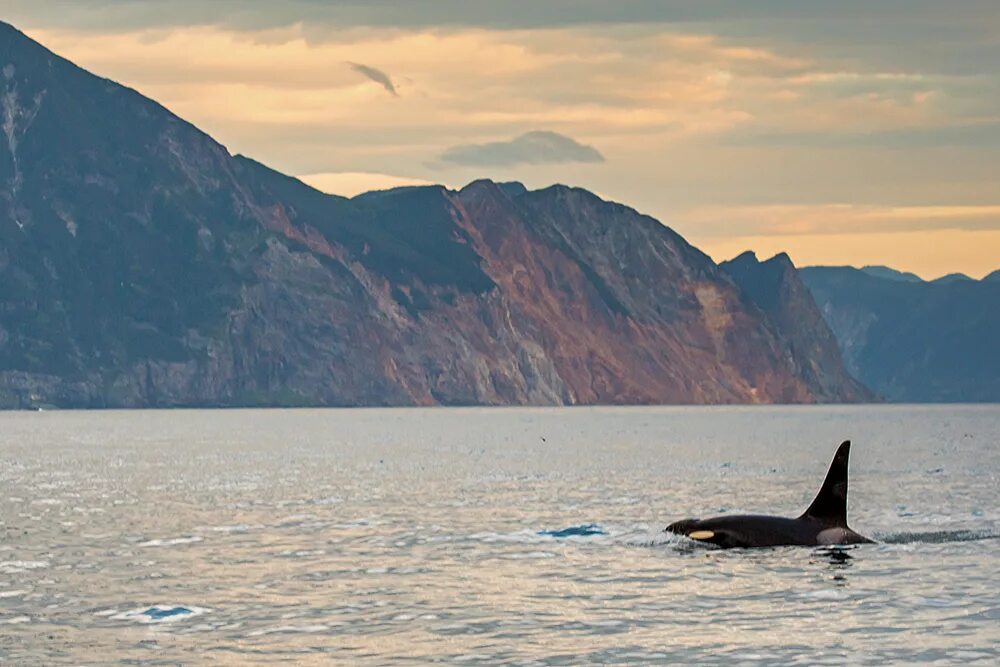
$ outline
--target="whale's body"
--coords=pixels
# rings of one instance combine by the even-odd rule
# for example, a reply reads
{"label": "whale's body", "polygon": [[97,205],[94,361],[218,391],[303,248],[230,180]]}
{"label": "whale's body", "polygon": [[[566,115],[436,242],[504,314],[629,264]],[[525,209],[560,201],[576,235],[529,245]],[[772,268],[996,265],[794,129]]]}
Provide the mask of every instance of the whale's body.
{"label": "whale's body", "polygon": [[846,441],[840,445],[821,488],[812,504],[801,516],[794,518],[763,515],[732,515],[701,519],[685,519],[669,525],[666,531],[725,548],[743,547],[802,546],[814,546],[869,543],[873,541],[849,529],[847,522],[848,463],[851,441]]}

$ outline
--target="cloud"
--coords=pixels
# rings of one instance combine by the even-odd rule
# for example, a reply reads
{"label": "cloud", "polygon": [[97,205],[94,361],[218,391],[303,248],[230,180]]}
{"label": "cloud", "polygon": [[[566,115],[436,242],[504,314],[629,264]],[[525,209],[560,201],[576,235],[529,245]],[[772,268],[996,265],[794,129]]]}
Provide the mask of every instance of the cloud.
{"label": "cloud", "polygon": [[567,136],[552,131],[532,131],[521,135],[511,140],[477,144],[458,145],[447,149],[439,156],[442,162],[468,166],[509,166],[521,164],[552,164],[576,162],[591,163],[604,162],[604,157],[596,148],[581,143]]}
{"label": "cloud", "polygon": [[962,124],[897,129],[893,128],[869,131],[852,131],[848,128],[839,130],[809,131],[783,130],[779,128],[752,128],[732,132],[722,139],[723,143],[736,146],[765,146],[769,147],[804,146],[834,148],[871,147],[875,146],[896,149],[947,147],[958,147],[966,149],[994,149],[1000,146],[1000,121],[988,121],[979,122],[972,120]]}
{"label": "cloud", "polygon": [[1000,231],[1000,205],[966,205],[898,206],[848,204],[775,204],[771,205],[704,206],[680,213],[676,219],[701,237],[752,236],[782,236],[847,234],[858,235],[929,231],[933,230]]}
{"label": "cloud", "polygon": [[353,62],[346,63],[355,71],[361,74],[372,81],[379,84],[388,92],[395,97],[399,96],[395,86],[390,77],[383,71],[374,67]]}
{"label": "cloud", "polygon": [[[838,234],[871,241],[864,263],[893,264],[891,240],[946,229],[949,238],[987,242],[1000,232],[999,144],[1000,48],[980,35],[1000,9],[964,10],[934,22],[888,0],[847,12],[842,4],[797,3],[794,17],[775,4],[776,21],[761,19],[761,3],[732,3],[733,13],[697,22],[620,21],[641,4],[573,2],[581,13],[553,11],[561,0],[531,5],[513,14],[505,4],[467,0],[446,17],[437,3],[294,0],[282,4],[240,0],[214,0],[186,13],[176,11],[181,0],[6,0],[16,7],[4,17],[72,61],[153,97],[237,151],[294,174],[337,173],[316,182],[339,194],[396,184],[381,173],[431,179],[452,187],[482,175],[520,180],[533,188],[568,181],[649,212],[708,249],[732,237],[770,239],[768,248]],[[417,83],[387,105],[385,83],[354,66],[363,64],[400,84],[403,73]],[[682,2],[648,2],[646,19]],[[893,21],[868,21],[872,12],[893,15]],[[117,18],[134,18],[143,29],[116,23]],[[846,12],[841,18],[812,16],[812,12]],[[604,153],[615,167],[595,169]],[[723,3],[687,2],[699,10]],[[103,5],[117,10],[83,12]],[[560,133],[537,136],[540,127]]]}
{"label": "cloud", "polygon": [[[330,25],[408,27],[449,26],[516,29],[527,27],[552,27],[603,24],[678,23],[728,20],[743,24],[787,28],[790,23],[809,21],[819,25],[851,18],[864,24],[869,32],[886,23],[885,32],[899,24],[976,25],[998,15],[994,0],[965,0],[961,13],[936,0],[843,0],[837,3],[810,2],[790,3],[783,0],[761,0],[752,3],[743,0],[621,0],[611,3],[606,0],[548,0],[541,2],[498,3],[493,0],[365,0],[288,0],[278,3],[268,0],[81,0],[66,1],[6,0],[5,8],[15,16],[40,15],[50,24],[97,26],[146,27],[150,25],[190,25],[219,24],[250,29],[287,26],[298,21]],[[985,33],[990,27],[979,25]]]}

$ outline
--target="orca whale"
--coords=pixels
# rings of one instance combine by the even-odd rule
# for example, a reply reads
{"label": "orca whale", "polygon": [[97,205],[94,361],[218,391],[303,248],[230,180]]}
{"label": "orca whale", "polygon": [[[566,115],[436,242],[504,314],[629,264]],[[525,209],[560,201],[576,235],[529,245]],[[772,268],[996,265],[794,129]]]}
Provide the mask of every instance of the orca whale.
{"label": "orca whale", "polygon": [[851,442],[846,440],[839,447],[822,486],[811,505],[801,516],[794,518],[760,515],[731,515],[702,519],[686,519],[670,524],[665,531],[724,548],[740,548],[786,546],[813,546],[873,543],[873,541],[853,531],[847,524],[848,463]]}

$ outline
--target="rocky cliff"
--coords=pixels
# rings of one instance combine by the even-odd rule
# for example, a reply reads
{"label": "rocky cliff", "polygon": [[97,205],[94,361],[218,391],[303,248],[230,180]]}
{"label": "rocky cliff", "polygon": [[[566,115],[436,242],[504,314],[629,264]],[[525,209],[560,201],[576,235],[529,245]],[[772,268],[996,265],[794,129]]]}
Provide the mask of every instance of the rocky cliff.
{"label": "rocky cliff", "polygon": [[832,401],[843,400],[845,396],[854,401],[875,401],[875,395],[848,373],[844,366],[838,342],[819,310],[809,290],[801,281],[799,273],[786,253],[781,253],[765,261],[759,261],[754,253],[748,252],[720,265],[739,285],[747,299],[763,311],[781,339],[786,342],[796,374],[806,379],[820,400]]}
{"label": "rocky cliff", "polygon": [[244,157],[234,156],[212,138],[136,92],[82,70],[0,23],[0,185],[0,407],[61,406],[65,407],[802,402],[858,399],[858,386],[826,359],[817,367],[802,362],[809,346],[782,328],[719,267],[672,231],[650,218],[581,190],[558,186],[531,192],[519,185],[478,181],[457,192],[440,187],[403,188],[346,199],[327,195]]}

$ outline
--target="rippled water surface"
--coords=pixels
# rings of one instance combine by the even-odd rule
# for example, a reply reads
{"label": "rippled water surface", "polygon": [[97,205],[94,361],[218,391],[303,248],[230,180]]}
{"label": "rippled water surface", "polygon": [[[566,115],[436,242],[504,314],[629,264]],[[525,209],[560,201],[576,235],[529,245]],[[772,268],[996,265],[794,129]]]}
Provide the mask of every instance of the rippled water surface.
{"label": "rippled water surface", "polygon": [[[999,663],[1000,659],[1000,407],[921,407],[228,411],[0,414],[0,661],[9,664],[425,664],[430,662],[548,664],[623,663]],[[678,518],[743,510],[795,515],[812,500],[839,441],[852,437],[851,525],[881,543],[849,549],[712,550],[662,533],[663,526]]]}

